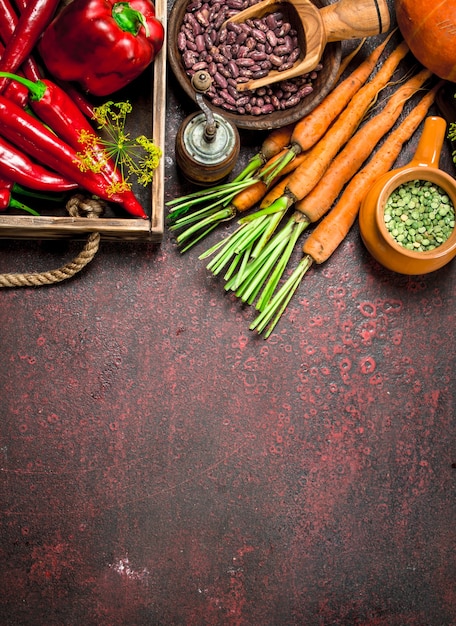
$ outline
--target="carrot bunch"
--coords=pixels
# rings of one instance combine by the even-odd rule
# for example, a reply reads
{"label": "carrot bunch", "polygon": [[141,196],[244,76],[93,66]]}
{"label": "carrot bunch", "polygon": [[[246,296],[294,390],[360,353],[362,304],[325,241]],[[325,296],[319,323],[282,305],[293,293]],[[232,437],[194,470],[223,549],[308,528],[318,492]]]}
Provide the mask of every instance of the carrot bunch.
{"label": "carrot bunch", "polygon": [[[180,247],[181,252],[185,252],[210,233],[220,222],[224,222],[248,211],[260,203],[268,192],[282,178],[296,169],[304,161],[307,149],[311,148],[323,135],[354,94],[367,79],[375,67],[392,34],[392,32],[360,65],[355,72],[339,84],[322,105],[309,115],[294,123],[272,130],[264,140],[260,149],[249,161],[244,169],[230,182],[210,187],[173,200],[167,203],[170,208],[168,219],[171,231],[178,232],[176,240]],[[339,72],[339,77],[364,44],[363,39],[357,48],[343,58]]]}
{"label": "carrot bunch", "polygon": [[[425,85],[434,76],[426,68],[409,77],[405,77],[389,97],[381,101],[379,94],[390,83],[399,64],[409,51],[407,45],[402,41],[389,54],[374,75],[362,77],[368,71],[363,62],[308,116],[295,126],[290,144],[276,158],[286,165],[278,182],[270,187],[260,202],[259,210],[240,219],[238,229],[199,257],[204,258],[216,254],[206,267],[216,275],[224,270],[225,289],[233,292],[246,303],[255,305],[259,314],[250,327],[269,336],[309,268],[326,261],[345,238],[356,218],[363,199],[371,185],[394,164],[404,143],[411,137],[430,109],[440,84],[427,89]],[[302,261],[276,293],[277,288],[299,238],[308,226],[320,222],[304,242]],[[424,88],[426,94],[399,124],[406,102]],[[344,104],[336,113],[335,94],[343,84],[340,92]],[[295,209],[283,226],[281,222],[291,207]],[[288,165],[299,159],[300,163],[288,172]],[[294,151],[296,155],[288,164],[287,155]]]}
{"label": "carrot bunch", "polygon": [[266,328],[265,339],[270,335],[307,271],[314,263],[321,264],[328,260],[348,234],[357,217],[364,198],[371,187],[381,176],[389,171],[398,157],[405,142],[409,140],[426,116],[442,83],[438,83],[428,91],[394,131],[389,134],[382,145],[363,168],[355,175],[345,187],[337,202],[306,239],[302,248],[303,256],[298,266],[274,296],[270,294],[268,300],[263,303],[260,313],[249,328],[262,333]]}

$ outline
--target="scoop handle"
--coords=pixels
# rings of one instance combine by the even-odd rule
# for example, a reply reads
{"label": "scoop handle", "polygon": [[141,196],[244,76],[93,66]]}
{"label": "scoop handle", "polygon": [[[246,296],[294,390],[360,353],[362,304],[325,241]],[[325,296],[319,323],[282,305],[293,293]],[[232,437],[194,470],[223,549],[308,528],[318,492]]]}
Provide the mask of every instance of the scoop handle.
{"label": "scoop handle", "polygon": [[323,20],[326,37],[327,42],[331,42],[368,37],[386,32],[390,26],[390,15],[388,6],[385,0],[339,0],[339,2],[327,6],[320,9],[321,16]]}

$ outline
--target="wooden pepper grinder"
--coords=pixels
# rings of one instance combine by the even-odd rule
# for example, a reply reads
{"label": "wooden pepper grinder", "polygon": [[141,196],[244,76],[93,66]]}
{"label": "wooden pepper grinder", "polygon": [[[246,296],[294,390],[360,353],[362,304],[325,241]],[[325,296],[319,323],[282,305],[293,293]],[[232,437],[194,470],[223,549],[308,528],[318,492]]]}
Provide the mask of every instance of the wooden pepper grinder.
{"label": "wooden pepper grinder", "polygon": [[185,177],[190,181],[201,186],[208,186],[220,181],[228,175],[234,167],[238,158],[240,149],[240,140],[237,128],[230,122],[218,114],[212,111],[203,99],[203,95],[211,87],[212,79],[207,71],[201,70],[192,77],[192,85],[195,91],[195,99],[201,110],[190,115],[183,122],[176,136],[176,160]]}

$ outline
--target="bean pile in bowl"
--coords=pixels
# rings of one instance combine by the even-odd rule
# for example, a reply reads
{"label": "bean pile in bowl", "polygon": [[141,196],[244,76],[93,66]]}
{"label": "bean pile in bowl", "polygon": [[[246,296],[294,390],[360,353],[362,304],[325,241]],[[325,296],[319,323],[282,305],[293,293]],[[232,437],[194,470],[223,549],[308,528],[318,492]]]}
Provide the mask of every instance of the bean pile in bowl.
{"label": "bean pile in bowl", "polygon": [[297,32],[289,20],[286,11],[275,10],[261,18],[250,19],[241,24],[229,23],[222,29],[222,25],[230,17],[254,4],[254,0],[177,0],[170,14],[168,25],[168,43],[170,64],[183,89],[194,99],[194,91],[191,84],[191,78],[196,71],[207,70],[212,79],[212,85],[205,95],[210,107],[241,128],[254,129],[269,129],[283,126],[296,121],[315,108],[327,94],[334,84],[340,63],[341,48],[339,42],[327,44],[320,63],[315,70],[302,76],[282,81],[254,90],[239,91],[237,84],[266,76],[272,70],[282,71],[292,66],[300,55]]}

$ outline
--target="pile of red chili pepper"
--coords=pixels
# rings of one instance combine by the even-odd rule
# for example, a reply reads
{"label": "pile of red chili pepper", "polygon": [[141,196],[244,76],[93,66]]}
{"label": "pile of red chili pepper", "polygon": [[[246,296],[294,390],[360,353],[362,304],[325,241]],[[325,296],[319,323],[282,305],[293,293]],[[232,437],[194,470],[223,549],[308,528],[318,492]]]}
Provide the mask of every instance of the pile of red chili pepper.
{"label": "pile of red chili pepper", "polygon": [[[58,11],[59,0],[15,0],[0,0],[0,210],[10,207],[25,207],[13,198],[15,191],[39,195],[59,194],[79,189],[108,202],[118,204],[133,216],[147,219],[147,214],[129,187],[112,184],[120,181],[121,176],[112,160],[107,154],[92,125],[93,108],[86,95],[71,83],[63,83],[51,73],[51,79],[45,76],[39,61],[47,68],[46,54],[37,52],[47,32],[54,34],[64,32],[59,25],[65,11],[71,7],[73,18],[79,11],[79,21],[73,20],[73,28],[82,28],[82,17],[86,17],[86,26],[93,29],[93,38],[99,37],[104,24],[91,25],[90,12],[94,10],[94,4],[104,5],[105,15],[104,31],[109,31],[112,49],[105,52],[113,67],[118,67],[118,58],[114,55],[115,46],[122,45],[124,50],[137,50],[151,34],[148,24],[154,25],[153,40],[143,54],[140,61],[129,73],[125,72],[120,86],[118,72],[113,73],[110,82],[108,70],[100,79],[104,93],[112,93],[141,73],[153,59],[163,43],[163,31],[161,25],[154,17],[153,5],[145,19],[138,18],[138,11],[131,17],[137,23],[133,30],[126,30],[109,22],[108,11],[114,12],[115,3],[110,0],[74,0],[63,11]],[[88,170],[81,158],[81,133],[90,136],[99,164]],[[52,55],[71,54],[71,46],[54,50]],[[87,69],[81,60],[78,67],[82,84]],[[86,86],[86,93],[96,93],[97,86],[93,80],[94,90]],[[81,30],[79,46],[84,46],[83,40],[87,33]],[[113,39],[113,28],[118,28],[117,38]],[[93,71],[95,58],[91,57],[90,65]],[[79,82],[74,72],[71,80]],[[139,0],[143,6],[150,0]],[[126,1],[118,4],[130,6]]]}

